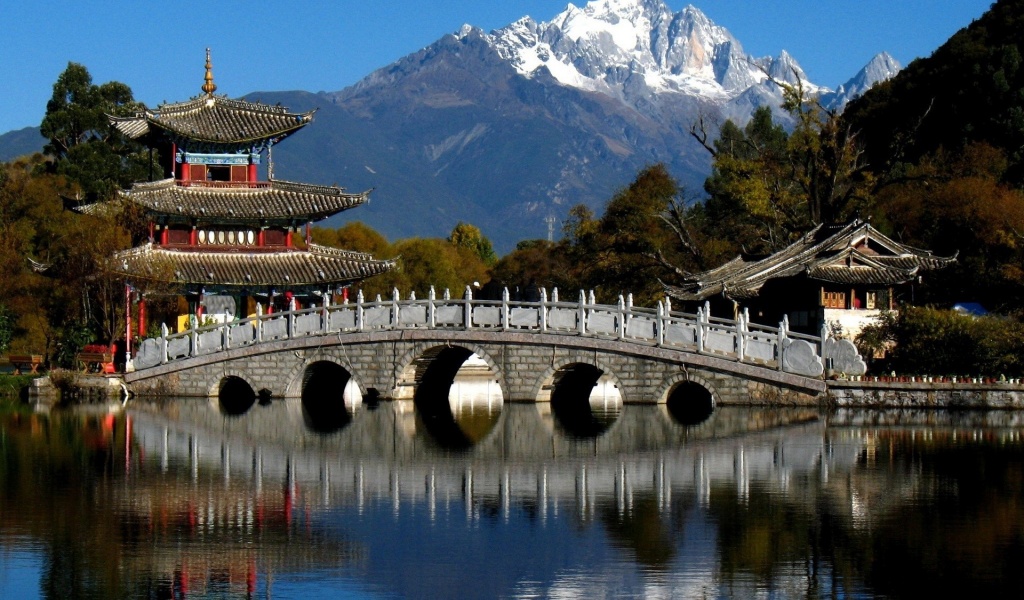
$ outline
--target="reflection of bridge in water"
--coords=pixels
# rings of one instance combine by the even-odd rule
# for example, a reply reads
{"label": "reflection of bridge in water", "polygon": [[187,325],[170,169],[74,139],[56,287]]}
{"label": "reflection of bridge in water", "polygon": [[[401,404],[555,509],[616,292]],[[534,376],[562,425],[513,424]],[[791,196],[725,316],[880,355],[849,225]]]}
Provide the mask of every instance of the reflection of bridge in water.
{"label": "reflection of bridge in water", "polygon": [[[603,433],[586,439],[568,435],[544,405],[504,405],[476,443],[459,452],[446,451],[406,402],[359,408],[347,425],[326,436],[309,428],[299,400],[261,405],[241,416],[226,416],[216,402],[185,400],[158,404],[136,403],[131,411],[132,446],[144,457],[135,488],[116,486],[114,505],[158,527],[168,508],[202,556],[226,552],[239,560],[214,560],[208,572],[228,563],[240,574],[280,572],[295,562],[273,557],[290,554],[293,536],[325,536],[337,541],[330,557],[311,558],[311,564],[369,562],[379,574],[401,571],[402,557],[388,556],[394,545],[376,540],[399,538],[429,520],[431,533],[416,548],[455,553],[439,564],[478,564],[473,549],[454,548],[460,528],[488,527],[513,540],[570,550],[579,541],[565,539],[564,532],[595,525],[629,545],[622,528],[657,522],[658,534],[641,526],[634,543],[667,544],[675,555],[711,556],[737,541],[721,518],[735,507],[754,521],[739,518],[741,532],[764,526],[765,510],[807,515],[812,524],[822,509],[833,526],[853,535],[935,493],[936,481],[907,463],[907,446],[943,438],[988,439],[1019,444],[1022,418],[1012,413],[869,412],[841,411],[825,414],[805,409],[721,408],[698,426],[680,426],[664,407],[625,405]],[[159,572],[185,571],[190,552],[169,537]],[[688,565],[684,579],[705,590],[716,581],[715,562]],[[803,590],[811,573],[798,570],[777,575]],[[686,539],[675,537],[679,527],[705,533]],[[505,573],[500,566],[487,564],[487,574]],[[399,578],[413,590],[421,581]]]}
{"label": "reflection of bridge in water", "polygon": [[784,490],[797,478],[827,478],[833,470],[849,471],[864,445],[859,436],[825,438],[825,426],[813,410],[769,412],[736,408],[718,412],[698,427],[681,427],[660,407],[624,406],[615,422],[597,439],[577,439],[564,435],[551,414],[534,406],[511,405],[503,407],[492,430],[477,444],[465,452],[449,453],[427,434],[406,403],[384,403],[378,409],[359,412],[347,427],[327,437],[305,427],[300,402],[277,402],[240,417],[224,417],[212,403],[175,403],[173,419],[150,406],[132,411],[135,438],[149,456],[160,456],[162,463],[188,461],[193,478],[222,477],[226,483],[241,478],[257,488],[301,490],[306,506],[356,505],[387,502],[398,512],[406,505],[426,505],[430,511],[467,510],[471,514],[480,503],[498,507],[505,515],[516,504],[535,507],[541,516],[572,504],[584,518],[597,498],[613,498],[619,510],[628,510],[635,494],[651,494],[665,507],[675,494],[687,493],[706,499],[713,484],[732,484],[742,497],[754,483]]}

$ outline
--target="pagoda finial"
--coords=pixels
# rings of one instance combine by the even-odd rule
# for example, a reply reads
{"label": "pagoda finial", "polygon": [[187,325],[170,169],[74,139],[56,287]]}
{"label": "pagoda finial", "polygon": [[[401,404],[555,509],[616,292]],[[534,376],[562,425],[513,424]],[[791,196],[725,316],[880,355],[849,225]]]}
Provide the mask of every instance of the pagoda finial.
{"label": "pagoda finial", "polygon": [[217,88],[213,81],[211,57],[210,48],[206,48],[206,61],[205,66],[206,70],[204,79],[205,81],[201,89],[208,95],[212,96]]}

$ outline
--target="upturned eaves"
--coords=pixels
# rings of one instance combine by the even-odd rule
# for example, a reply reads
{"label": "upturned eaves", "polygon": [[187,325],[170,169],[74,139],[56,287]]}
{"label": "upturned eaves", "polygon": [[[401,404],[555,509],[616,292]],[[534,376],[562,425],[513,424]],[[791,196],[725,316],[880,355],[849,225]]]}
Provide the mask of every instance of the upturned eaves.
{"label": "upturned eaves", "polygon": [[373,259],[370,255],[311,244],[307,250],[294,249],[274,251],[171,249],[148,244],[116,254],[111,261],[111,270],[137,280],[157,281],[174,284],[217,285],[245,288],[271,287],[288,288],[333,286],[349,284],[389,271],[395,267],[395,261]]}
{"label": "upturned eaves", "polygon": [[292,113],[283,107],[217,96],[203,95],[186,102],[160,105],[157,109],[146,109],[128,117],[108,116],[110,123],[131,139],[139,139],[157,129],[166,131],[172,138],[182,138],[199,142],[221,144],[249,144],[271,139],[280,139],[303,127],[311,121],[315,110],[302,113]]}
{"label": "upturned eaves", "polygon": [[135,184],[132,188],[121,192],[123,198],[137,204],[153,214],[208,221],[213,220],[233,221],[248,220],[277,221],[317,221],[366,203],[371,190],[354,194],[346,192],[344,188],[333,186],[324,186],[273,180],[252,188],[249,184],[213,184],[206,182],[189,183],[166,179],[156,182]]}

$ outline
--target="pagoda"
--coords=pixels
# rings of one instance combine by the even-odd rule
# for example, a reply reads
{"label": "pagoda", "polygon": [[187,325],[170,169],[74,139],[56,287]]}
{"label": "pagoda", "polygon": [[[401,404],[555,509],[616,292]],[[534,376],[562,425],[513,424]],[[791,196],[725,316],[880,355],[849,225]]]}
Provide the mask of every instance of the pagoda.
{"label": "pagoda", "polygon": [[[187,101],[144,109],[129,117],[108,116],[110,123],[122,133],[147,145],[164,167],[164,179],[141,183],[121,192],[121,199],[140,209],[149,225],[149,242],[114,255],[112,269],[124,275],[139,301],[138,335],[146,336],[145,294],[172,291],[178,296],[177,323],[180,330],[194,317],[222,321],[256,313],[257,302],[267,311],[285,308],[293,301],[300,307],[331,302],[335,294],[345,294],[349,286],[394,268],[394,261],[375,260],[370,255],[312,244],[309,237],[310,224],[368,202],[369,191],[352,194],[341,188],[274,180],[270,163],[266,181],[259,180],[257,174],[264,152],[270,161],[271,147],[310,123],[315,112],[293,113],[284,107],[217,96],[208,48],[202,94]],[[98,210],[96,204],[82,207],[83,213]]]}
{"label": "pagoda", "polygon": [[898,306],[894,295],[901,286],[909,286],[918,281],[924,272],[943,268],[955,262],[956,256],[938,257],[930,251],[905,245],[884,235],[865,221],[856,219],[844,224],[819,225],[788,247],[767,257],[739,256],[716,268],[689,276],[680,285],[665,285],[667,295],[693,308],[706,301],[713,315],[736,319],[744,308],[753,322],[771,326],[786,318],[794,331],[816,335],[823,326],[841,329],[844,336],[852,340],[866,325],[875,321],[882,311],[894,311]]}

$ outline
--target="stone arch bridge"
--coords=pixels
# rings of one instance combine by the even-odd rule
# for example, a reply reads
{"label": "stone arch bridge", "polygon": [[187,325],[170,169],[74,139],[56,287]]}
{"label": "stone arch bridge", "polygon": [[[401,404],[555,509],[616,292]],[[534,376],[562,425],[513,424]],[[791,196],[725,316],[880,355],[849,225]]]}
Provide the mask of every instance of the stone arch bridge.
{"label": "stone arch bridge", "polygon": [[448,386],[468,357],[477,355],[507,402],[547,402],[570,371],[582,368],[616,387],[623,403],[663,403],[681,386],[699,386],[714,404],[816,404],[826,387],[822,377],[825,360],[836,346],[833,339],[791,333],[785,320],[777,329],[751,324],[744,314],[736,321],[711,318],[706,307],[693,314],[674,312],[666,302],[654,309],[634,307],[630,298],[620,298],[618,305],[599,305],[581,292],[577,302],[559,301],[556,290],[549,299],[543,291],[538,302],[509,301],[507,291],[501,301],[474,299],[469,289],[463,298],[435,298],[400,300],[397,291],[390,300],[365,302],[361,296],[352,303],[257,316],[182,332],[144,340],[125,380],[134,393],[208,397],[218,395],[227,380],[242,380],[254,390],[277,397],[299,397],[318,374],[338,375],[354,383],[364,396],[412,400],[417,390],[430,385]]}

